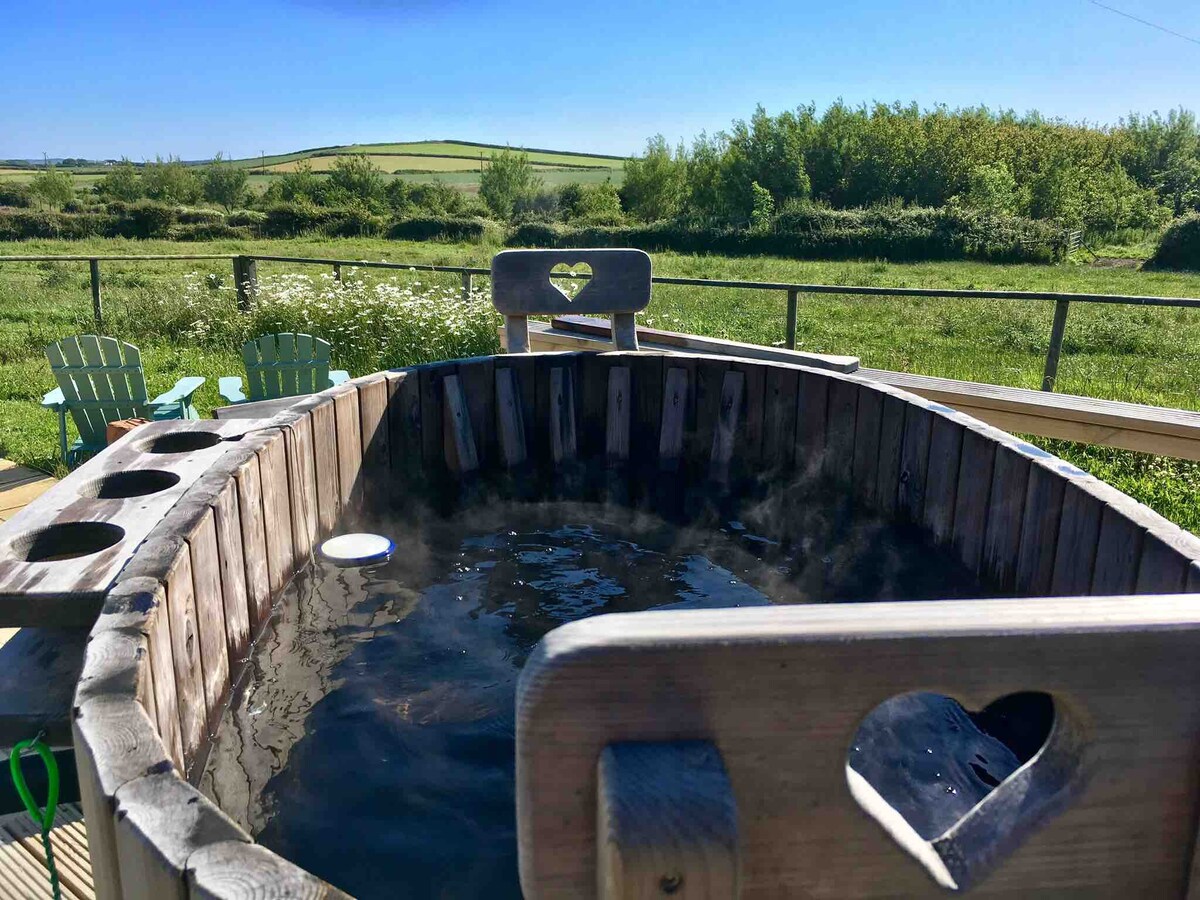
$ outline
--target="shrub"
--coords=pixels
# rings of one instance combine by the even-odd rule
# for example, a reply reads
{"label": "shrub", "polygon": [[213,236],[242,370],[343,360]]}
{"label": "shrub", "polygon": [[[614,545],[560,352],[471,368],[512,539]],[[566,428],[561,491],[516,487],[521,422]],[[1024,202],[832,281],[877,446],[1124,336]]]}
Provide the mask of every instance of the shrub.
{"label": "shrub", "polygon": [[326,183],[329,198],[343,204],[355,201],[370,206],[375,204],[383,199],[385,186],[384,173],[363,153],[337,157]]}
{"label": "shrub", "polygon": [[256,210],[250,210],[246,209],[233,212],[226,217],[226,224],[233,227],[241,227],[250,229],[256,233],[261,231],[267,220],[266,213]]}
{"label": "shrub", "polygon": [[32,179],[29,185],[29,191],[31,195],[52,208],[60,208],[74,198],[75,194],[73,178],[69,174],[57,169],[53,165],[38,171]]}
{"label": "shrub", "polygon": [[174,206],[149,200],[143,200],[132,204],[125,205],[109,204],[109,210],[113,215],[111,228],[115,236],[145,239],[154,238],[169,238],[172,227],[179,222],[179,212]]}
{"label": "shrub", "polygon": [[0,207],[26,208],[32,205],[32,199],[28,187],[22,184],[14,183],[0,182]]}
{"label": "shrub", "polygon": [[203,194],[201,180],[195,167],[185,165],[177,158],[171,157],[164,161],[160,158],[143,166],[142,181],[145,196],[153,200],[181,205],[194,204],[202,198]]}
{"label": "shrub", "polygon": [[1200,270],[1200,213],[1193,213],[1175,221],[1166,229],[1153,256],[1146,264],[1146,268],[1165,269]]}
{"label": "shrub", "polygon": [[211,163],[203,168],[200,176],[204,199],[221,205],[228,213],[245,198],[248,179],[248,174],[245,168],[237,167],[224,160],[218,153]]}
{"label": "shrub", "polygon": [[145,189],[139,170],[127,159],[121,159],[97,184],[95,190],[99,196],[127,202],[133,202],[145,196]]}
{"label": "shrub", "polygon": [[517,153],[505,150],[499,153],[492,153],[489,164],[480,175],[480,196],[495,216],[505,220],[511,218],[517,205],[539,193],[543,181],[535,174],[527,154],[523,152]]}
{"label": "shrub", "polygon": [[224,222],[219,221],[210,223],[203,222],[188,224],[181,224],[172,228],[169,233],[171,239],[179,241],[204,241],[224,239],[240,239],[254,237],[253,232],[249,229],[230,226]]}
{"label": "shrub", "polygon": [[322,230],[327,235],[333,237],[349,237],[374,236],[383,233],[386,220],[360,205],[327,211],[330,215]]}
{"label": "shrub", "polygon": [[263,235],[269,237],[290,237],[309,233],[320,229],[329,219],[330,210],[305,203],[279,203],[266,210],[262,227]]}
{"label": "shrub", "polygon": [[225,222],[225,216],[218,210],[203,208],[179,208],[177,212],[178,223],[187,225],[200,224],[216,224]]}
{"label": "shrub", "polygon": [[495,223],[479,218],[469,218],[442,216],[429,216],[425,217],[410,217],[394,221],[388,229],[387,237],[394,240],[409,240],[416,241],[433,240],[475,242],[482,242],[489,238],[499,238],[499,228]]}

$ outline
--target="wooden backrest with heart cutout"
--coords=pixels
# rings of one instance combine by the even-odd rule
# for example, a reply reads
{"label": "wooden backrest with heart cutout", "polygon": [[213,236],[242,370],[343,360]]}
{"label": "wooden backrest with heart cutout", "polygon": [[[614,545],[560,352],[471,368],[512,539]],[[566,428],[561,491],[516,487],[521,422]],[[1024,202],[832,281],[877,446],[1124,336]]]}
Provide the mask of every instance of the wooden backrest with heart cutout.
{"label": "wooden backrest with heart cutout", "polygon": [[[620,840],[609,817],[597,833],[597,793],[612,788],[596,769],[603,749],[616,743],[649,742],[664,748],[695,740],[714,745],[727,772],[729,799],[692,797],[672,816],[659,799],[624,798],[622,825],[656,883],[706,885],[714,872],[739,872],[740,889],[721,896],[942,897],[950,883],[979,896],[1180,897],[1187,887],[1200,788],[1200,705],[1194,699],[1200,680],[1200,603],[1188,596],[841,604],[598,616],[560,627],[545,638],[525,666],[518,692],[517,793],[522,885],[526,897],[596,896],[597,865]],[[1043,749],[944,834],[919,846],[892,841],[904,829],[848,785],[847,754],[861,721],[883,701],[906,692],[931,690],[979,710],[998,697],[1032,689],[1052,695],[1058,718]],[[705,842],[705,835],[729,831],[728,813],[708,827],[689,811],[724,809],[736,805],[736,838]],[[675,830],[655,848],[645,842],[673,820]]]}
{"label": "wooden backrest with heart cutout", "polygon": [[[607,313],[613,316],[614,340],[619,350],[637,350],[637,341],[633,315],[647,306],[650,300],[652,271],[650,257],[644,251],[633,249],[581,249],[577,250],[510,250],[500,252],[493,258],[491,268],[493,302],[498,311],[505,315],[509,352],[524,352],[528,350],[527,315],[556,315],[569,312],[583,314]],[[572,298],[552,283],[551,274],[557,265],[577,266],[586,265],[591,269],[591,275],[584,287]]]}

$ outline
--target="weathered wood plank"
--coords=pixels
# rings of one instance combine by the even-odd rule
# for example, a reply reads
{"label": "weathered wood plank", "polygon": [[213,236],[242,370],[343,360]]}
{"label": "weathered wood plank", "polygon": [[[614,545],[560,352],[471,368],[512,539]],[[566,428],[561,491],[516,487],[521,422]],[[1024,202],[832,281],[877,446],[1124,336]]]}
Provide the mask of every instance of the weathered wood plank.
{"label": "weathered wood plank", "polygon": [[362,449],[362,467],[363,497],[370,497],[372,503],[376,503],[386,491],[389,479],[390,459],[390,435],[388,417],[388,409],[390,398],[389,379],[386,375],[360,380],[357,384],[360,418],[360,441]]}
{"label": "weathered wood plank", "polygon": [[186,536],[189,547],[200,652],[208,730],[215,733],[230,685],[230,669],[223,594],[214,517],[211,509],[200,520],[192,532]]}
{"label": "weathered wood plank", "polygon": [[549,414],[549,426],[551,450],[551,460],[556,467],[575,460],[577,455],[576,420],[576,400],[573,367],[565,366],[557,366],[550,369]]}
{"label": "weathered wood plank", "polygon": [[854,495],[870,509],[876,508],[879,501],[878,490],[883,403],[884,396],[881,392],[862,385],[859,392],[854,435],[852,477]]}
{"label": "weathered wood plank", "polygon": [[402,500],[407,486],[416,482],[424,468],[422,450],[424,441],[422,432],[424,420],[421,408],[419,373],[416,369],[398,373],[395,381],[389,383],[389,390],[393,392],[389,405],[389,436],[391,455],[391,497],[394,504]]}
{"label": "weathered wood plank", "polygon": [[934,415],[930,438],[928,467],[924,507],[924,523],[938,543],[949,543],[952,536],[958,478],[964,430],[962,426],[946,416]]}
{"label": "weathered wood plank", "polygon": [[1135,589],[1137,593],[1157,594],[1180,593],[1187,589],[1187,577],[1192,561],[1165,535],[1148,532],[1144,538]]}
{"label": "weathered wood plank", "polygon": [[713,443],[720,414],[724,378],[729,369],[727,360],[717,359],[699,359],[696,366],[694,391],[695,401],[695,427],[693,432],[689,433],[685,441],[689,478],[696,482],[709,477]]}
{"label": "weathered wood plank", "polygon": [[762,463],[767,470],[784,471],[791,468],[794,460],[796,437],[797,392],[800,373],[793,369],[769,365],[765,370],[765,389]]}
{"label": "weathered wood plank", "polygon": [[190,553],[186,542],[177,536],[168,541],[172,551],[171,561],[164,580],[170,625],[171,651],[180,722],[180,734],[185,766],[190,764],[194,754],[203,742],[205,725],[208,717],[204,674],[202,668],[199,629]]}
{"label": "weathered wood plank", "polygon": [[740,452],[739,424],[742,420],[742,409],[745,391],[745,376],[743,372],[731,369],[724,374],[719,412],[714,428],[709,471],[710,479],[720,485],[729,484],[731,465],[736,453]]}
{"label": "weathered wood plank", "polygon": [[623,465],[629,460],[632,410],[632,386],[631,369],[627,366],[614,366],[608,370],[605,415],[605,454],[608,465]]}
{"label": "weathered wood plank", "polygon": [[141,704],[127,698],[114,699],[101,697],[89,700],[74,710],[73,725],[76,768],[79,776],[81,802],[88,822],[87,839],[97,896],[103,900],[126,896],[123,890],[116,846],[116,794],[123,785],[151,774],[171,772],[172,764],[153,724]]}
{"label": "weathered wood plank", "polygon": [[187,900],[185,873],[188,858],[203,847],[225,841],[249,842],[249,837],[201,793],[172,773],[150,775],[130,781],[117,790],[116,843],[125,900]]}
{"label": "weathered wood plank", "polygon": [[187,858],[188,900],[263,900],[267,898],[288,898],[292,900],[350,900],[349,896],[282,858],[261,845],[236,840],[205,845]]}
{"label": "weathered wood plank", "polygon": [[284,428],[291,528],[295,565],[311,556],[318,535],[317,490],[315,472],[313,432],[311,417],[305,414]]}
{"label": "weathered wood plank", "polygon": [[757,471],[762,462],[765,427],[764,427],[766,367],[760,363],[732,359],[729,370],[743,373],[744,379],[741,430],[739,437],[739,446],[736,461],[741,469],[738,475],[749,475]]}
{"label": "weathered wood plank", "polygon": [[1029,459],[1007,447],[996,447],[982,556],[982,574],[1004,590],[1012,590],[1016,584],[1021,548],[1021,540],[1031,463]]}
{"label": "weathered wood plank", "polygon": [[444,389],[441,382],[446,377],[457,373],[453,363],[424,364],[413,371],[418,380],[420,395],[422,458],[426,477],[440,478],[445,472],[444,439]]}
{"label": "weathered wood plank", "polygon": [[1126,595],[1134,592],[1145,531],[1139,525],[1106,504],[1102,513],[1091,587],[1091,594],[1102,596]]}
{"label": "weathered wood plank", "polygon": [[[266,548],[266,561],[271,595],[279,592],[291,577],[297,557],[294,541],[294,530],[291,506],[292,494],[290,490],[288,457],[291,441],[281,432],[278,436],[262,446],[257,452],[261,489],[261,500],[263,512],[263,531]],[[252,484],[244,485],[247,505],[252,502]]]}
{"label": "weathered wood plank", "polygon": [[661,470],[674,472],[680,468],[688,417],[689,398],[689,372],[683,367],[669,366],[666,370],[662,403],[662,418],[658,451],[659,466]]}
{"label": "weathered wood plank", "polygon": [[702,740],[658,743],[618,743],[607,746],[600,755],[597,774],[598,895],[603,900],[658,897],[673,894],[690,897],[732,898],[739,896],[738,822],[733,790],[716,747]]}
{"label": "weathered wood plank", "polygon": [[1018,593],[1025,596],[1046,596],[1052,592],[1060,524],[1062,517],[1065,481],[1052,471],[1036,463],[1031,463],[1028,479],[1015,578],[1015,586]]}
{"label": "weathered wood plank", "polygon": [[495,465],[497,457],[497,425],[495,399],[495,365],[491,356],[458,363],[458,375],[469,412],[479,468],[488,469]]}
{"label": "weathered wood plank", "polygon": [[474,433],[469,410],[458,375],[446,375],[441,381],[443,396],[442,406],[444,417],[442,426],[445,464],[450,471],[460,476],[476,472],[479,466]]}
{"label": "weathered wood plank", "polygon": [[524,464],[528,458],[522,400],[516,383],[517,373],[511,368],[497,368],[495,373],[496,401],[500,454],[503,464],[510,469]]}
{"label": "weathered wood plank", "polygon": [[972,430],[965,430],[962,438],[961,457],[955,498],[952,539],[953,545],[960,558],[967,567],[977,573],[981,572],[989,506],[992,500],[991,491],[995,470],[996,442]]}
{"label": "weathered wood plank", "polygon": [[812,479],[824,471],[827,446],[829,395],[831,379],[813,372],[801,371],[798,376],[796,421],[795,464],[797,472],[803,477]]}
{"label": "weathered wood plank", "polygon": [[271,585],[268,548],[262,492],[262,484],[259,454],[256,453],[242,463],[235,475],[234,484],[241,538],[249,629],[251,636],[259,631],[269,615],[271,600]]}
{"label": "weathered wood plank", "polygon": [[246,582],[246,568],[244,550],[244,535],[239,512],[237,482],[231,479],[218,497],[213,509],[220,571],[221,594],[224,602],[224,615],[228,654],[232,666],[238,665],[246,658],[251,635],[251,603]]}
{"label": "weathered wood plank", "polygon": [[630,458],[644,485],[652,477],[651,473],[657,469],[657,453],[659,445],[659,431],[662,415],[663,381],[663,357],[658,355],[639,355],[626,356],[631,372],[632,407],[630,441]]}
{"label": "weathered wood plank", "polygon": [[339,479],[339,464],[336,417],[334,404],[330,399],[313,407],[309,414],[313,445],[314,472],[316,480],[316,496],[317,538],[322,539],[332,533],[341,510],[341,489]]}
{"label": "weathered wood plank", "polygon": [[904,447],[906,401],[891,394],[884,394],[882,404],[876,494],[877,507],[881,515],[889,519],[896,516],[899,505],[900,482]]}
{"label": "weathered wood plank", "polygon": [[826,451],[824,457],[824,473],[839,484],[849,484],[853,474],[854,445],[860,388],[855,382],[841,379],[831,379],[829,383],[828,412],[825,432],[826,438]]}
{"label": "weathered wood plank", "polygon": [[1074,483],[1066,483],[1063,490],[1062,509],[1050,593],[1062,596],[1080,596],[1090,593],[1100,529],[1102,506],[1099,500]]}
{"label": "weathered wood plank", "polygon": [[363,466],[364,451],[362,441],[360,396],[358,388],[348,388],[333,394],[337,447],[337,462],[340,509],[356,509],[362,506],[364,493]]}

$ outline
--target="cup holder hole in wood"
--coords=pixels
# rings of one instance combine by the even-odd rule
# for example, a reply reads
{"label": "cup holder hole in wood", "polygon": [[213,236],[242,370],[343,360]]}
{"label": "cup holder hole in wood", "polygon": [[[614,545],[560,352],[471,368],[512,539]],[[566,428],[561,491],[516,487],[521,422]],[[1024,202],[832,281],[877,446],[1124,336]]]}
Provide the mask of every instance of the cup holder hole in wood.
{"label": "cup holder hole in wood", "polygon": [[150,495],[172,488],[180,482],[180,476],[174,472],[148,469],[144,470],[133,470],[115,473],[98,478],[84,485],[79,492],[82,497],[94,499],[125,499]]}
{"label": "cup holder hole in wood", "polygon": [[210,448],[219,444],[222,440],[221,436],[212,432],[211,431],[186,431],[170,432],[147,439],[140,444],[138,449],[144,452],[155,454],[172,454],[192,452]]}
{"label": "cup holder hole in wood", "polygon": [[99,553],[119,543],[125,537],[125,530],[117,525],[105,522],[69,522],[55,524],[20,535],[10,543],[9,548],[13,555],[21,561],[32,563],[68,560]]}

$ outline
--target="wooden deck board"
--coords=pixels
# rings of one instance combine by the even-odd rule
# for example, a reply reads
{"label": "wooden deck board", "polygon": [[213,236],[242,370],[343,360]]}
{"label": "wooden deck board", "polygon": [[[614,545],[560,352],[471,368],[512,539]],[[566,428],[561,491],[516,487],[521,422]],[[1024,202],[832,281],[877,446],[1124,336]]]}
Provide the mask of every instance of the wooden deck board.
{"label": "wooden deck board", "polygon": [[[0,817],[0,897],[24,900],[49,900],[52,896],[44,852],[39,833],[25,812]],[[95,895],[82,811],[78,804],[61,804],[57,809],[54,827],[51,831],[51,841],[64,900],[94,900]]]}

